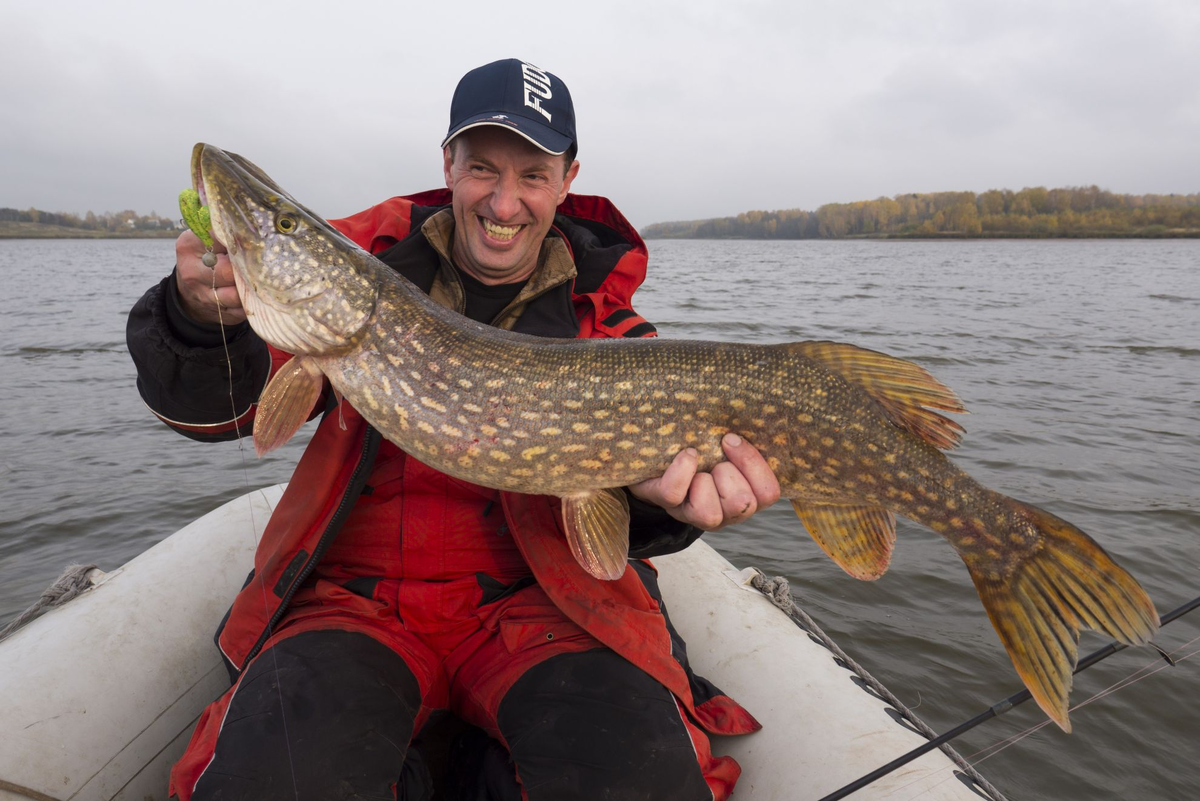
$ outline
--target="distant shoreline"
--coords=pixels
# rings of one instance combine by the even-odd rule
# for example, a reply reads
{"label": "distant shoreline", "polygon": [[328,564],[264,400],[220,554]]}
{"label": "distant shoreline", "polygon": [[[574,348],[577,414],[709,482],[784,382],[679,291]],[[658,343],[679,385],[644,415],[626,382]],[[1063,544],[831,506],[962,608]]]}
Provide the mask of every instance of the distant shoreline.
{"label": "distant shoreline", "polygon": [[1039,240],[1075,241],[1082,240],[1143,240],[1200,239],[1200,229],[1188,229],[1180,231],[1141,234],[1128,232],[1108,234],[1098,233],[1072,235],[1052,234],[1025,234],[1021,233],[1007,234],[992,233],[985,235],[973,235],[949,233],[912,235],[895,234],[850,235],[834,237],[781,237],[666,235],[641,234],[645,241],[687,240],[726,241],[738,240],[751,241],[816,241],[825,242],[848,241],[964,241]]}
{"label": "distant shoreline", "polygon": [[0,240],[9,239],[176,239],[180,232],[172,229],[155,230],[132,230],[128,232],[112,232],[105,230],[93,230],[73,228],[64,226],[27,222],[0,221]]}
{"label": "distant shoreline", "polygon": [[1200,238],[1200,193],[1161,195],[1118,195],[1093,185],[1085,187],[1028,187],[1019,191],[992,189],[980,194],[965,192],[912,193],[855,202],[824,204],[814,211],[800,209],[752,210],[730,217],[662,222],[646,226],[639,231],[644,239],[686,238],[705,239],[743,238],[768,240],[907,239],[933,240],[982,239],[1104,239]]}

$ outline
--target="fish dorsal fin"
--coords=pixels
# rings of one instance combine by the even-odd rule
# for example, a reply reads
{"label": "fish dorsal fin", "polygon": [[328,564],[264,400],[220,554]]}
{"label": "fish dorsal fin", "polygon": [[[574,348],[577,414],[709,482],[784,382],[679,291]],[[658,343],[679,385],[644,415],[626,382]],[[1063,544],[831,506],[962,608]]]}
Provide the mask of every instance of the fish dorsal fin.
{"label": "fish dorsal fin", "polygon": [[626,569],[628,557],[630,512],[625,492],[620,489],[606,489],[562,497],[562,513],[567,540],[573,554],[579,563],[590,574],[602,580],[615,580],[620,578]]}
{"label": "fish dorsal fin", "polygon": [[254,422],[253,433],[256,454],[261,457],[286,443],[307,419],[323,389],[323,375],[310,359],[293,356],[276,374],[266,386],[259,399]]}
{"label": "fish dorsal fin", "polygon": [[934,410],[965,414],[965,407],[955,393],[936,379],[923,368],[911,362],[847,344],[828,342],[804,342],[793,345],[800,354],[816,361],[866,392],[880,404],[888,418],[895,424],[940,449],[951,449],[960,442],[964,429],[957,423]]}
{"label": "fish dorsal fin", "polygon": [[809,533],[826,554],[848,574],[860,580],[875,580],[882,576],[888,568],[896,539],[894,514],[882,508],[869,506],[822,505],[792,501],[794,509]]}

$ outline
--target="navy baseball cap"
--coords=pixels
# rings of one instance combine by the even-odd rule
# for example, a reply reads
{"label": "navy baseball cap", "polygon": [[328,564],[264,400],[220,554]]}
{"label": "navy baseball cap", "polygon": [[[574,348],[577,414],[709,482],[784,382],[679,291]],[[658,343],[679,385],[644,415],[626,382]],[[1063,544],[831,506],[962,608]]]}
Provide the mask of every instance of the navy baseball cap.
{"label": "navy baseball cap", "polygon": [[506,128],[520,135],[542,150],[553,155],[565,153],[576,142],[575,119],[572,101],[566,85],[556,76],[519,59],[505,59],[470,70],[460,81],[452,98],[449,130],[442,144],[442,148],[459,134],[471,128],[488,125]]}

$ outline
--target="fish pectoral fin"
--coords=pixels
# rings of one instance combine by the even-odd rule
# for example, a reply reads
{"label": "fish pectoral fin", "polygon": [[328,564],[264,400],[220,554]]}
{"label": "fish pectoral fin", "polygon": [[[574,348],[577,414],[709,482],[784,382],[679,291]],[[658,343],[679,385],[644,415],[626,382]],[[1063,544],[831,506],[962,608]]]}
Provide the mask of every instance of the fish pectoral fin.
{"label": "fish pectoral fin", "polygon": [[936,379],[923,368],[911,362],[851,345],[829,342],[802,342],[791,345],[801,354],[818,362],[868,393],[881,405],[886,415],[893,423],[940,449],[950,449],[960,443],[964,430],[959,424],[934,410],[965,414],[965,407],[955,393]]}
{"label": "fish pectoral fin", "polygon": [[324,382],[323,375],[312,360],[294,356],[281,368],[266,386],[258,401],[253,430],[253,435],[256,453],[260,457],[285,444],[308,418],[322,391]]}
{"label": "fish pectoral fin", "polygon": [[809,533],[826,554],[849,575],[860,580],[875,580],[882,576],[888,568],[896,539],[894,514],[882,507],[815,504],[792,500],[793,508]]}
{"label": "fish pectoral fin", "polygon": [[566,537],[572,553],[583,568],[594,577],[605,580],[615,580],[622,577],[628,562],[630,512],[626,495],[622,489],[606,489],[562,497],[562,513]]}
{"label": "fish pectoral fin", "polygon": [[1083,531],[1038,507],[1014,501],[1043,540],[1040,546],[1014,559],[1016,565],[980,563],[975,553],[962,554],[986,611],[1018,673],[1040,708],[1066,732],[1070,732],[1068,697],[1078,656],[1079,628],[1085,627],[1100,631],[1127,645],[1146,645],[1160,627],[1155,606],[1136,580]]}

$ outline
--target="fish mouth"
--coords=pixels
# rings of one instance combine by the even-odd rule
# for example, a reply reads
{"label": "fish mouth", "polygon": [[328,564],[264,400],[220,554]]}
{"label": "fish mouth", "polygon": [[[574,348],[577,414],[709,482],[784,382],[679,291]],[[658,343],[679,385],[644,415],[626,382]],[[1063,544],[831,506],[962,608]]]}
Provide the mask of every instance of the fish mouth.
{"label": "fish mouth", "polygon": [[213,235],[229,252],[239,292],[245,301],[248,293],[252,293],[268,306],[287,309],[317,298],[325,291],[316,283],[299,274],[293,275],[290,281],[276,278],[269,284],[264,279],[264,259],[267,242],[279,239],[274,229],[275,214],[284,209],[312,219],[316,216],[296,202],[259,167],[243,157],[205,143],[197,143],[193,149],[191,167],[193,184],[202,204],[209,207]]}
{"label": "fish mouth", "polygon": [[258,211],[261,218],[276,205],[284,194],[265,173],[244,158],[204,143],[197,143],[193,149],[191,164],[193,185],[199,196],[201,204],[209,207],[214,236],[229,250],[231,255],[243,250],[247,242],[263,237],[268,232],[263,224],[265,220],[257,218],[251,211]]}
{"label": "fish mouth", "polygon": [[200,199],[201,205],[208,205],[207,194],[204,184],[201,166],[202,154],[206,146],[204,143],[198,143],[194,146],[190,162],[192,183],[193,188],[198,194]]}
{"label": "fish mouth", "polygon": [[227,248],[239,297],[252,329],[268,343],[293,354],[326,355],[352,348],[374,310],[379,290],[373,274],[369,255],[325,220],[296,201],[257,166],[241,156],[201,142],[193,148],[191,163],[192,183],[209,211],[213,235]]}

